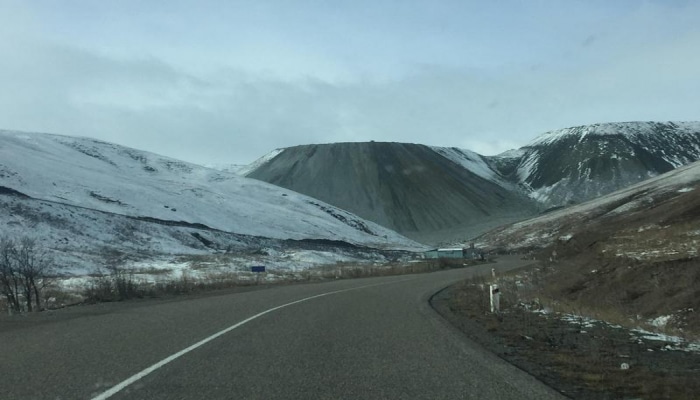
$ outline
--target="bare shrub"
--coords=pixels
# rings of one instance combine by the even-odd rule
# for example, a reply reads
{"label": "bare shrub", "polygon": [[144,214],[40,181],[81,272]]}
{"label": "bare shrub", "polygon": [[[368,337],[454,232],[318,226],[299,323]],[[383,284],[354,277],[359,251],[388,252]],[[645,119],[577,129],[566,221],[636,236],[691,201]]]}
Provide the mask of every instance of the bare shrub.
{"label": "bare shrub", "polygon": [[133,298],[139,298],[144,296],[144,292],[135,279],[135,273],[133,269],[124,266],[129,257],[123,252],[112,248],[104,247],[103,252],[106,273],[100,272],[90,283],[83,292],[86,302],[93,303],[127,300]]}
{"label": "bare shrub", "polygon": [[133,269],[125,268],[118,266],[111,266],[107,268],[111,277],[114,290],[118,300],[125,300],[138,297],[141,297],[139,288],[134,278],[134,274]]}
{"label": "bare shrub", "polygon": [[36,240],[26,236],[16,240],[5,237],[0,238],[0,290],[7,300],[9,312],[21,312],[23,301],[27,311],[40,311],[42,307],[42,292],[51,282],[50,278],[53,268],[53,261],[46,250],[37,244]]}
{"label": "bare shrub", "polygon": [[7,307],[10,312],[20,312],[21,308],[20,303],[21,279],[18,266],[14,256],[16,249],[14,241],[5,237],[0,238],[0,282],[2,294],[7,300]]}
{"label": "bare shrub", "polygon": [[109,302],[115,300],[112,281],[110,277],[106,275],[93,277],[93,278],[83,291],[83,295],[85,299],[85,302],[90,303]]}

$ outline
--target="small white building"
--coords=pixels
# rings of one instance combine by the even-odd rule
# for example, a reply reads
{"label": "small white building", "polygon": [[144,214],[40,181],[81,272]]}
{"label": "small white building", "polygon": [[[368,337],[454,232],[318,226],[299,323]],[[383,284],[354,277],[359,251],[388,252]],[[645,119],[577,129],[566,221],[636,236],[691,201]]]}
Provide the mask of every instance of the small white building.
{"label": "small white building", "polygon": [[466,249],[460,248],[441,248],[429,250],[424,253],[424,258],[429,259],[460,259],[465,258],[467,253]]}
{"label": "small white building", "polygon": [[468,248],[441,248],[429,250],[424,252],[424,259],[470,259],[475,260],[479,259],[484,260],[484,254],[473,246],[473,245]]}

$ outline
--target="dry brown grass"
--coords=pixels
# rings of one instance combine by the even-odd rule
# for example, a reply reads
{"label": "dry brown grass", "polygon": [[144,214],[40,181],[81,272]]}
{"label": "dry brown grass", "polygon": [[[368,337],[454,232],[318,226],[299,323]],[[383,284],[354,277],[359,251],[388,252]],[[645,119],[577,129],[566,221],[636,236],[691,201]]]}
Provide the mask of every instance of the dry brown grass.
{"label": "dry brown grass", "polygon": [[[526,310],[522,302],[515,304],[513,300],[501,301],[502,311],[499,315],[488,313],[488,291],[482,289],[492,279],[478,277],[452,287],[444,300],[433,300],[433,305],[457,326],[473,339],[507,360],[524,369],[550,385],[577,399],[647,398],[658,399],[693,399],[700,391],[700,380],[696,379],[700,363],[696,361],[698,356],[677,351],[647,351],[653,344],[638,344],[630,339],[628,331],[611,327],[602,323],[567,322],[554,317],[550,314],[540,315]],[[502,290],[516,290],[517,285],[511,285],[507,282],[522,281],[523,271],[514,275],[497,278]],[[578,313],[584,313],[577,305],[556,303],[560,311],[574,310]],[[620,370],[623,361],[631,365],[629,370]]]}
{"label": "dry brown grass", "polygon": [[[452,260],[429,260],[407,263],[391,263],[384,265],[360,265],[352,263],[339,263],[298,271],[279,271],[271,270],[266,273],[258,274],[247,271],[212,269],[210,264],[215,261],[211,256],[188,256],[177,260],[181,262],[188,262],[196,267],[191,269],[198,272],[197,276],[185,270],[177,277],[171,278],[172,271],[161,269],[119,270],[119,274],[102,273],[97,274],[81,294],[85,302],[91,303],[128,300],[132,298],[147,298],[186,294],[257,285],[276,285],[303,282],[316,282],[337,279],[346,279],[424,273],[453,268],[458,268],[485,263],[480,261]],[[143,273],[160,278],[148,283],[139,277]],[[216,257],[216,262],[224,262],[228,259],[226,255]],[[125,286],[129,290],[122,290]]]}

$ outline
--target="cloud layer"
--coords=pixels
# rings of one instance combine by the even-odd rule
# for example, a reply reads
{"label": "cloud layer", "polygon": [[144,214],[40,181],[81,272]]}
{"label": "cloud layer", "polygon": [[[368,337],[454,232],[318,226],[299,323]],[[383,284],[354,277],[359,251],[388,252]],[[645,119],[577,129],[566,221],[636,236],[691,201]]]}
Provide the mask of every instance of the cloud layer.
{"label": "cloud layer", "polygon": [[[82,29],[68,26],[67,16],[46,17],[50,10],[29,9],[22,3],[4,3],[0,19],[0,114],[1,128],[50,132],[90,136],[199,163],[247,163],[275,148],[309,143],[380,140],[462,147],[489,154],[520,146],[546,130],[597,122],[639,120],[698,120],[697,107],[700,102],[700,32],[687,16],[700,10],[693,4],[646,3],[641,6],[606,9],[604,3],[578,2],[579,15],[568,14],[549,1],[527,10],[511,10],[496,18],[493,10],[466,10],[492,19],[474,28],[458,26],[450,9],[439,9],[422,16],[420,7],[397,9],[395,19],[363,14],[359,6],[344,20],[332,10],[300,9],[301,18],[275,3],[265,3],[252,13],[246,29],[225,27],[215,11],[191,18],[209,19],[211,26],[192,38],[189,30],[176,34],[184,19],[176,6],[170,19],[151,6],[129,23],[137,26],[120,40],[114,30],[127,29],[119,15],[140,6],[128,2],[103,29],[93,21]],[[304,26],[304,22],[320,18],[327,30]],[[81,10],[90,18],[106,13],[105,9]],[[90,2],[69,2],[67,13]],[[218,27],[220,36],[207,39],[201,36]],[[156,22],[165,33],[158,37],[152,29]],[[398,3],[382,2],[385,8]],[[536,19],[523,23],[524,16]]]}

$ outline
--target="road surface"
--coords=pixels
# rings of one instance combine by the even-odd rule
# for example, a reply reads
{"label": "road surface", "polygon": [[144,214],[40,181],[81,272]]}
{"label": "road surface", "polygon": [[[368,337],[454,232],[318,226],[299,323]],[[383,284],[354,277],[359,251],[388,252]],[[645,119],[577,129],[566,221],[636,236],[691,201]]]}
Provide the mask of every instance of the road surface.
{"label": "road surface", "polygon": [[[430,308],[428,298],[443,287],[476,273],[490,273],[492,264],[479,267],[424,274],[335,281],[187,298],[84,306],[33,316],[0,320],[0,399],[421,399],[559,399],[560,394],[468,340]],[[498,263],[497,269],[516,268],[524,263],[513,259]]]}

